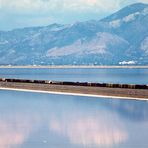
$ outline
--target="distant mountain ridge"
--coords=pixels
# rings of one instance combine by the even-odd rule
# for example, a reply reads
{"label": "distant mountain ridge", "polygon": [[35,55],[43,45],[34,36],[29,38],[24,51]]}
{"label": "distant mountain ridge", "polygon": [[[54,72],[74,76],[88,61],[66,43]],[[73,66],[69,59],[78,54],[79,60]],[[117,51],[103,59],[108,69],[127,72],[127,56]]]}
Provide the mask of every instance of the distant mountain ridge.
{"label": "distant mountain ridge", "polygon": [[148,11],[148,4],[136,3],[137,4],[130,5],[107,17],[98,21],[99,20],[94,20],[83,22],[78,22],[70,25],[54,24],[44,27],[33,27],[20,29],[16,29],[11,31],[0,31],[0,65],[62,65],[126,65],[130,64],[137,65],[148,65]]}

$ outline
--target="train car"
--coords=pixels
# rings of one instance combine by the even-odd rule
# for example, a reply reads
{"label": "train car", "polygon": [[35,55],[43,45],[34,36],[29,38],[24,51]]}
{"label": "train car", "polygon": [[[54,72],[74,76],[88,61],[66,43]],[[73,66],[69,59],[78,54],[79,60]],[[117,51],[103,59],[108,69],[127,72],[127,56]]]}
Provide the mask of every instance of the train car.
{"label": "train car", "polygon": [[20,83],[18,82],[23,83],[28,83],[43,84],[47,84],[60,85],[64,85],[79,86],[97,87],[101,87],[116,88],[120,88],[135,89],[148,89],[148,85],[142,85],[126,84],[117,84],[103,83],[99,83],[83,82],[71,82],[61,81],[57,81],[41,80],[35,80],[19,79],[4,78],[0,78],[0,81],[3,82],[13,82]]}
{"label": "train car", "polygon": [[34,80],[33,84],[34,83],[41,84],[46,84],[46,81],[44,80]]}
{"label": "train car", "polygon": [[148,89],[148,85],[135,85],[135,89]]}

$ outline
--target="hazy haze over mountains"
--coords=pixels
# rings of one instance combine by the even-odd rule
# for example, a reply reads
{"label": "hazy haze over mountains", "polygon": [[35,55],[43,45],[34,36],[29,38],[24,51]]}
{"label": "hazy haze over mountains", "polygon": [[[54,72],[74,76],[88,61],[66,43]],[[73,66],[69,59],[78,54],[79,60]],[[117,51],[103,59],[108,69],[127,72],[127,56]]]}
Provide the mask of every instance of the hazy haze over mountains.
{"label": "hazy haze over mountains", "polygon": [[147,65],[148,63],[148,9],[148,4],[136,3],[137,4],[130,5],[111,15],[101,20],[92,20],[85,22],[79,22],[72,24],[68,25],[54,24],[44,27],[33,27],[29,28],[17,29],[10,31],[0,31],[0,64],[29,65],[52,65],[50,64],[63,65],[68,64],[85,65],[89,64],[94,65],[113,65],[126,64]]}

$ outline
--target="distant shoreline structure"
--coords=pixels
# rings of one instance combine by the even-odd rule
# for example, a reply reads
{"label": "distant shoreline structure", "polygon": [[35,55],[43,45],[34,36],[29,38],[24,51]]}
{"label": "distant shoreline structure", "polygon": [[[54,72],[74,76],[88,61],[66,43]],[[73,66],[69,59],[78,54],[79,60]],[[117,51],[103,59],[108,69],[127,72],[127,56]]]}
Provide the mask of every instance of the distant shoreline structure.
{"label": "distant shoreline structure", "polygon": [[27,68],[25,69],[30,68],[44,68],[42,69],[47,68],[48,70],[48,68],[50,69],[55,68],[59,68],[63,69],[61,68],[65,69],[64,68],[68,69],[73,68],[80,68],[84,69],[87,68],[85,69],[90,68],[90,69],[93,68],[91,69],[95,68],[93,69],[97,68],[100,69],[98,68],[102,69],[100,68],[105,69],[110,69],[114,68],[116,69],[121,68],[125,69],[123,68],[127,68],[131,69],[129,68],[138,69],[148,69],[148,65],[142,66],[136,65],[138,66],[133,65],[121,66],[115,65],[111,66],[105,65],[52,65],[54,66],[50,65],[44,65],[46,66],[38,65],[16,65],[18,66],[10,65],[2,65],[0,66],[1,70],[3,68],[21,68],[19,69],[23,68]]}

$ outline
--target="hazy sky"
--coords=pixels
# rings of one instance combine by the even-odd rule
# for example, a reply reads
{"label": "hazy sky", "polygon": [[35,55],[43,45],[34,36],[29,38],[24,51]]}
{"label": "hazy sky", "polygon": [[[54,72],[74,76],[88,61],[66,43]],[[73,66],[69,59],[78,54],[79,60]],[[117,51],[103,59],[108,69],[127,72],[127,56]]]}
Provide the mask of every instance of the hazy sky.
{"label": "hazy sky", "polygon": [[18,28],[32,26],[36,26],[47,25],[53,23],[61,23],[65,24],[69,23],[73,23],[77,21],[84,21],[92,19],[99,19],[112,13],[129,4],[139,2],[148,3],[148,0],[0,0],[0,30],[9,30],[14,28]]}

